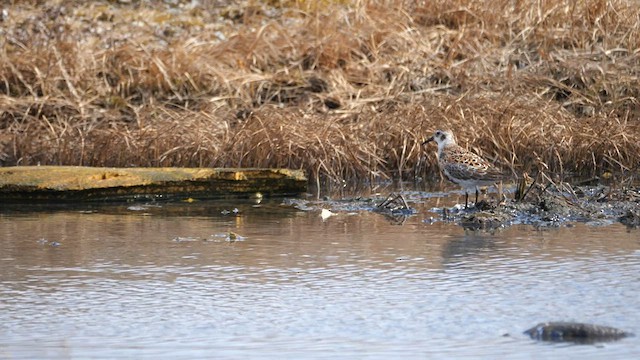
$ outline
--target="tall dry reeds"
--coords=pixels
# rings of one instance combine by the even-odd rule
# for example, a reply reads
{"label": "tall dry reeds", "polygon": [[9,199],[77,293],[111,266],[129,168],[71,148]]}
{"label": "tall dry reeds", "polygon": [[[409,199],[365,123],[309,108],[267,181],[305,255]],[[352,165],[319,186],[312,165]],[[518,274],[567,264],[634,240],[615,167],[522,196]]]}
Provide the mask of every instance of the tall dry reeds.
{"label": "tall dry reeds", "polygon": [[636,171],[640,160],[639,98],[640,80],[640,3],[631,0],[511,1],[442,0],[419,3],[399,1],[255,1],[172,5],[157,1],[132,3],[52,1],[5,4],[0,32],[0,160],[4,165],[53,164],[107,166],[169,166],[286,167],[306,169],[312,180],[367,180],[437,176],[434,148],[420,149],[419,142],[437,128],[452,128],[462,144],[516,173],[535,170],[566,175],[593,175],[605,171]]}

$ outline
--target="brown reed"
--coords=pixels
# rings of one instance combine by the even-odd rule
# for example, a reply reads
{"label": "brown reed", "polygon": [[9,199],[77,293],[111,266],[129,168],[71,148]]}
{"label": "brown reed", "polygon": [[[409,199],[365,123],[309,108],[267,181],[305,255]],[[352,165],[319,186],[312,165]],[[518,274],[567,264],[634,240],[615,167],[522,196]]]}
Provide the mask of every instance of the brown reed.
{"label": "brown reed", "polygon": [[0,45],[0,165],[56,164],[102,166],[166,166],[285,167],[305,169],[313,181],[404,179],[438,176],[433,148],[421,149],[420,142],[437,128],[452,128],[461,143],[516,174],[537,171],[564,176],[594,176],[606,171],[637,172],[640,156],[639,99],[640,85],[640,2],[629,0],[511,1],[436,0],[422,3],[402,1],[247,1],[189,6],[190,2],[91,2],[43,0],[3,5]]}

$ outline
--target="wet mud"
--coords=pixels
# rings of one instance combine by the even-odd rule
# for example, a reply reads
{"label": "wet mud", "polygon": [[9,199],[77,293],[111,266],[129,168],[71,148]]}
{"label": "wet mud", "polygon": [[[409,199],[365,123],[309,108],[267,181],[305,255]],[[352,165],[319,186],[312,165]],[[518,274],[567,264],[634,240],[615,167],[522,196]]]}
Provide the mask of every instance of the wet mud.
{"label": "wet mud", "polygon": [[630,228],[640,227],[640,188],[630,188],[618,189],[606,186],[564,186],[545,187],[531,192],[521,199],[515,199],[513,194],[499,198],[494,193],[475,203],[470,203],[466,209],[462,203],[447,207],[424,208],[423,204],[439,194],[424,192],[412,192],[392,193],[386,196],[348,198],[337,200],[330,199],[316,200],[287,199],[283,204],[307,211],[327,210],[332,214],[366,211],[372,211],[387,217],[393,222],[402,223],[410,216],[426,216],[424,221],[428,223],[439,222],[450,222],[472,230],[492,230],[520,224],[529,225],[542,229],[546,228],[569,227],[576,223],[584,223],[594,226],[604,226],[620,222]]}

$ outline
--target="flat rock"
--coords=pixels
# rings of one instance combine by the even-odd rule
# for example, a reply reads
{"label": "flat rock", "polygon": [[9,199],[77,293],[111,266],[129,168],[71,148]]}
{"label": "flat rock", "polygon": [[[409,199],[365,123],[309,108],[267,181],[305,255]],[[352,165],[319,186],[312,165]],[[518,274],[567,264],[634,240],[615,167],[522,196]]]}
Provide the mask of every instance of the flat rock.
{"label": "flat rock", "polygon": [[87,201],[104,200],[108,201],[146,199],[246,197],[256,194],[274,196],[296,195],[306,191],[307,179],[302,170],[245,168],[240,169],[220,168],[109,168],[66,166],[20,166],[16,167],[0,167],[0,202],[53,201]]}

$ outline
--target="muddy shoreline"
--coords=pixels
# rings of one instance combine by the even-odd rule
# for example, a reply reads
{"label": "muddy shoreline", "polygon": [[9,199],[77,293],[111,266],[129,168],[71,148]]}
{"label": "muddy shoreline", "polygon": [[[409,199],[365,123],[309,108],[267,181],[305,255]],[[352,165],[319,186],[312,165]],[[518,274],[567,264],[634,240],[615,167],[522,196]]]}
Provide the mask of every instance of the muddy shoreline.
{"label": "muddy shoreline", "polygon": [[286,204],[306,211],[314,211],[329,210],[331,215],[364,211],[375,212],[387,217],[393,222],[401,224],[410,216],[425,216],[424,222],[429,223],[445,222],[456,224],[470,230],[494,230],[515,225],[530,225],[538,229],[569,227],[576,223],[583,223],[593,226],[605,226],[620,222],[630,228],[640,228],[640,188],[616,189],[605,185],[587,186],[578,186],[567,188],[565,183],[564,189],[546,187],[536,192],[531,192],[522,200],[513,200],[513,194],[508,194],[499,202],[494,194],[481,200],[476,204],[470,203],[468,208],[464,209],[464,204],[457,204],[453,206],[437,207],[419,211],[415,209],[420,204],[434,197],[434,193],[414,191],[393,193],[387,196],[347,198],[338,200],[327,199],[316,201],[294,199],[286,200]]}

